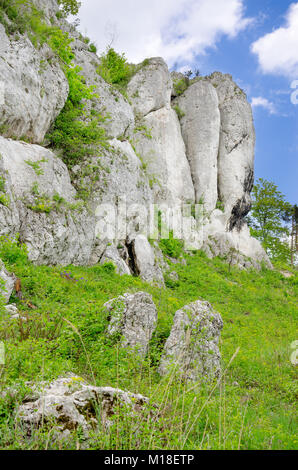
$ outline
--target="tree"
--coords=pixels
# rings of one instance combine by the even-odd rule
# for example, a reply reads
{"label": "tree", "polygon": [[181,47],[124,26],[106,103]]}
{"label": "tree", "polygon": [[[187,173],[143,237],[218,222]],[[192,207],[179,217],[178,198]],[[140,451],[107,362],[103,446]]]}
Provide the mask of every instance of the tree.
{"label": "tree", "polygon": [[285,196],[280,192],[275,184],[262,178],[260,178],[255,185],[252,192],[252,196],[253,200],[251,213],[248,218],[248,222],[251,228],[252,235],[261,241],[267,253],[273,260],[286,261],[290,261],[291,255],[291,250],[288,242],[290,234],[290,231],[287,222],[289,222],[289,214],[292,214],[293,210],[292,206],[285,200]]}
{"label": "tree", "polygon": [[77,15],[79,10],[81,6],[81,2],[77,0],[58,0],[59,5],[63,6],[62,7],[62,10],[67,16],[71,14],[72,15]]}

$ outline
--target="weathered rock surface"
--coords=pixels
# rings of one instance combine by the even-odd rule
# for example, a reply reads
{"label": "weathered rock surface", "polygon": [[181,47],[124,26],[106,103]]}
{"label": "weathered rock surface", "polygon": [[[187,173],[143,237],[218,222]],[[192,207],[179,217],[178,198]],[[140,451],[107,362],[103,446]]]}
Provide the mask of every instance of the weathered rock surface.
{"label": "weathered rock surface", "polygon": [[166,203],[170,208],[179,205],[183,202],[194,202],[194,189],[189,165],[185,151],[185,145],[181,133],[179,121],[175,111],[168,107],[164,107],[145,116],[144,122],[151,135],[151,139],[141,133],[137,133],[136,138],[135,146],[146,166],[146,172],[153,188],[156,203]]}
{"label": "weathered rock surface", "polygon": [[177,311],[174,318],[174,323],[169,337],[166,342],[159,370],[161,375],[165,375],[174,370],[183,376],[184,379],[192,381],[200,381],[204,379],[218,376],[220,372],[220,355],[218,343],[223,324],[220,314],[214,311],[209,303],[198,300]]}
{"label": "weathered rock surface", "polygon": [[135,114],[143,117],[153,111],[169,106],[172,92],[172,80],[167,65],[163,59],[158,57],[149,59],[147,64],[143,65],[139,71],[134,75],[128,85],[128,94],[133,104],[132,104]]}
{"label": "weathered rock surface", "polygon": [[48,386],[42,386],[40,390],[35,389],[35,397],[31,400],[29,399],[19,407],[17,414],[17,422],[28,435],[32,435],[33,431],[44,425],[50,424],[51,426],[56,425],[55,430],[66,435],[80,427],[83,431],[86,439],[90,430],[102,426],[108,428],[111,424],[113,415],[118,412],[119,408],[128,413],[138,413],[147,407],[150,401],[146,397],[117,389],[109,387],[98,387],[89,385],[80,377],[74,376],[57,379]]}
{"label": "weathered rock surface", "polygon": [[150,244],[147,238],[143,235],[139,235],[131,242],[132,255],[132,259],[134,266],[135,273],[141,277],[144,281],[156,283],[158,285],[163,286],[164,284],[163,274],[158,261],[155,256],[155,252],[153,248]]}
{"label": "weathered rock surface", "polygon": [[209,223],[204,229],[204,240],[202,248],[206,253],[208,257],[212,258],[216,256],[226,259],[229,264],[238,266],[245,269],[252,268],[259,270],[263,262],[270,270],[272,266],[267,255],[260,242],[251,236],[249,228],[245,223],[239,231],[236,226],[232,231],[227,230],[230,217],[228,213],[224,213],[219,210],[215,210],[211,215]]}
{"label": "weathered rock surface", "polygon": [[117,248],[113,245],[107,247],[100,261],[101,265],[108,262],[112,262],[115,266],[116,268],[116,272],[120,274],[121,275],[131,275],[131,273],[129,267],[121,257]]}
{"label": "weathered rock surface", "polygon": [[76,209],[77,200],[75,198],[76,192],[71,184],[68,171],[63,162],[50,151],[37,145],[32,145],[22,142],[17,142],[0,137],[0,174],[4,176],[6,188],[10,201],[8,207],[0,205],[0,234],[20,234],[20,240],[27,244],[29,258],[38,264],[86,264],[91,252],[95,236],[95,221],[85,209]]}
{"label": "weathered rock surface", "polygon": [[9,273],[6,269],[4,264],[1,259],[0,261],[0,295],[4,297],[4,300],[6,303],[10,301],[9,300],[14,289],[16,278],[13,274]]}
{"label": "weathered rock surface", "polygon": [[0,23],[0,41],[1,45],[0,68],[0,83],[4,84],[4,95],[0,100],[0,118],[1,134],[8,137],[25,138],[35,143],[41,143],[51,124],[58,115],[63,107],[67,98],[69,88],[67,80],[52,51],[46,44],[37,51],[27,37],[21,37],[18,41],[8,40],[4,28]]}
{"label": "weathered rock surface", "polygon": [[218,171],[217,164],[219,143],[220,125],[220,115],[218,105],[218,98],[215,89],[208,81],[200,80],[191,85],[183,94],[175,100],[175,104],[178,105],[184,115],[180,120],[182,133],[186,148],[186,154],[190,165],[195,193],[196,203],[203,202],[205,209],[209,212],[215,208],[218,197],[217,190],[217,183]]}
{"label": "weathered rock surface", "polygon": [[148,346],[157,323],[157,310],[150,294],[143,292],[138,292],[135,294],[125,294],[106,303],[104,306],[109,314],[110,322],[108,330],[109,335],[120,334],[122,338],[122,345],[126,347],[136,348],[141,356],[145,356],[148,350]]}
{"label": "weathered rock surface", "polygon": [[231,231],[234,227],[241,228],[243,221],[243,217],[247,214],[250,209],[251,203],[250,194],[254,180],[254,158],[255,134],[252,111],[251,107],[247,100],[245,93],[234,83],[230,75],[226,75],[216,72],[209,78],[216,91],[218,96],[221,119],[221,125],[218,166],[218,181],[219,199],[224,203],[226,212],[232,213],[229,223],[229,228]]}

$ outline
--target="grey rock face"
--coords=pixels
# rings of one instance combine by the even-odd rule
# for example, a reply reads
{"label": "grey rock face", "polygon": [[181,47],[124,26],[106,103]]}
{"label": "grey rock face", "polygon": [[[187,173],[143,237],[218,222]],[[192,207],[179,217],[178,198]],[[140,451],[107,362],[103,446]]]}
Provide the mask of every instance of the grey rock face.
{"label": "grey rock face", "polygon": [[231,75],[226,75],[216,72],[209,79],[215,88],[218,95],[221,120],[221,127],[219,153],[218,168],[218,178],[219,198],[224,203],[226,211],[231,213],[231,217],[228,228],[231,230],[236,226],[239,230],[243,222],[243,217],[249,212],[251,203],[250,194],[254,179],[254,160],[255,132],[251,107],[246,98],[245,94],[233,81]]}
{"label": "grey rock face", "polygon": [[220,314],[214,311],[209,303],[198,300],[177,311],[174,318],[174,323],[169,337],[166,342],[159,370],[160,374],[164,375],[170,372],[174,369],[183,376],[184,379],[196,382],[205,378],[210,379],[220,374],[220,353],[218,347],[218,343],[223,324]]}
{"label": "grey rock face", "polygon": [[136,274],[140,276],[144,280],[148,282],[152,282],[162,287],[164,284],[163,274],[158,262],[156,259],[154,250],[151,246],[147,238],[143,235],[138,235],[132,242],[132,256]]}
{"label": "grey rock face", "polygon": [[109,313],[110,321],[108,332],[111,335],[118,333],[122,336],[122,345],[126,347],[136,348],[142,357],[147,354],[149,342],[156,327],[157,319],[157,311],[151,296],[144,292],[139,292],[135,294],[126,294],[110,301],[104,305]]}
{"label": "grey rock face", "polygon": [[186,157],[185,148],[177,115],[171,108],[164,107],[156,111],[147,114],[144,120],[146,127],[150,130],[152,138],[151,139],[141,134],[137,134],[135,144],[137,151],[141,156],[146,165],[146,172],[152,184],[155,202],[160,203],[165,203],[172,207],[179,205],[183,202],[194,202],[194,189],[189,164]]}
{"label": "grey rock face", "polygon": [[148,64],[144,65],[132,78],[128,85],[128,94],[133,104],[133,108],[136,115],[144,116],[153,111],[156,111],[161,108],[168,106],[170,102],[172,89],[172,81],[166,62],[161,58],[152,58],[148,60]]}
{"label": "grey rock face", "polygon": [[[12,235],[19,232],[21,241],[26,243],[30,259],[38,264],[85,264],[90,257],[95,236],[95,219],[84,209],[75,208],[78,201],[75,198],[76,192],[71,184],[68,171],[64,163],[51,152],[40,146],[17,142],[0,137],[0,173],[5,179],[6,190],[10,200],[8,207],[0,205],[0,233]],[[59,198],[63,198],[62,203]]]}
{"label": "grey rock face", "polygon": [[[81,427],[87,439],[89,432],[92,428],[96,428],[100,425],[107,428],[111,425],[110,419],[117,412],[119,408],[128,413],[137,413],[142,411],[150,401],[146,397],[117,389],[109,387],[99,387],[88,385],[83,378],[74,376],[57,379],[48,386],[41,387],[41,390],[34,391],[37,396],[23,404],[19,408],[17,414],[17,422],[28,435],[43,425],[56,423],[55,431],[62,435],[66,436],[71,432]],[[97,417],[100,416],[100,423]]]}
{"label": "grey rock face", "polygon": [[58,115],[63,107],[67,98],[69,89],[67,80],[50,48],[46,44],[39,50],[35,49],[29,39],[24,37],[17,41],[9,41],[5,33],[4,27],[0,23],[0,40],[1,44],[0,69],[0,83],[4,85],[4,95],[0,102],[0,125],[2,129],[2,134],[8,137],[26,138],[35,143],[41,143],[51,124]]}
{"label": "grey rock face", "polygon": [[238,266],[245,269],[252,268],[259,270],[263,262],[269,269],[273,268],[267,255],[260,242],[250,235],[250,231],[247,225],[243,224],[240,230],[235,227],[232,231],[228,231],[227,228],[230,216],[229,213],[224,213],[219,210],[215,210],[211,215],[209,223],[205,230],[204,242],[202,248],[206,253],[208,257],[212,258],[218,256],[226,259],[229,264]]}
{"label": "grey rock face", "polygon": [[12,274],[7,271],[3,262],[0,259],[0,295],[4,297],[4,300],[6,303],[10,301],[9,300],[13,291],[15,283],[16,277]]}
{"label": "grey rock face", "polygon": [[205,209],[209,212],[215,208],[218,196],[217,193],[217,179],[218,173],[217,164],[219,143],[220,125],[220,115],[218,105],[218,98],[214,87],[208,82],[204,80],[200,80],[191,85],[183,94],[175,100],[175,104],[179,106],[184,115],[180,120],[182,133],[186,148],[186,154],[190,165],[195,192],[196,203],[203,202]]}

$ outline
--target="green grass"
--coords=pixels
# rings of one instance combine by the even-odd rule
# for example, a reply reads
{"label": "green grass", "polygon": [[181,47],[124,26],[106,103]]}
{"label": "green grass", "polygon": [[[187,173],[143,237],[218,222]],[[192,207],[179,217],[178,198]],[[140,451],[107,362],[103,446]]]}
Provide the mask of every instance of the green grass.
{"label": "green grass", "polygon": [[[92,382],[94,376],[97,385],[118,387],[150,396],[162,412],[158,424],[142,426],[142,437],[133,432],[134,421],[120,416],[115,424],[118,432],[102,433],[99,429],[92,438],[88,447],[98,449],[286,449],[297,448],[297,425],[295,413],[295,401],[297,397],[297,371],[290,361],[291,343],[297,339],[297,275],[287,280],[277,271],[241,271],[236,268],[231,269],[220,259],[209,260],[200,252],[186,257],[188,266],[172,265],[180,279],[162,291],[134,277],[118,276],[111,265],[88,267],[57,267],[35,266],[26,261],[26,255],[12,244],[1,243],[0,255],[9,269],[21,279],[24,299],[11,298],[28,321],[23,323],[9,321],[2,312],[0,328],[0,339],[6,345],[6,363],[0,372],[1,388],[13,387],[19,390],[15,398],[0,400],[0,448],[13,449],[76,448],[81,436],[72,436],[66,445],[49,442],[46,430],[41,431],[30,440],[26,439],[16,430],[13,417],[15,408],[25,393],[27,381],[51,380],[71,370]],[[159,379],[157,368],[163,345],[170,331],[175,311],[184,305],[200,298],[207,300],[222,314],[224,325],[220,346],[224,371],[238,347],[239,352],[227,370],[220,384],[196,384],[193,389],[179,380]],[[106,337],[107,318],[102,309],[104,302],[121,294],[139,290],[151,293],[158,309],[158,327],[151,342],[149,356],[143,362],[130,351],[121,349],[114,340]],[[64,319],[68,319],[78,330],[86,347],[87,359],[79,336]],[[28,300],[37,307],[34,311],[27,306]],[[71,273],[71,280],[65,279],[64,271]]]}

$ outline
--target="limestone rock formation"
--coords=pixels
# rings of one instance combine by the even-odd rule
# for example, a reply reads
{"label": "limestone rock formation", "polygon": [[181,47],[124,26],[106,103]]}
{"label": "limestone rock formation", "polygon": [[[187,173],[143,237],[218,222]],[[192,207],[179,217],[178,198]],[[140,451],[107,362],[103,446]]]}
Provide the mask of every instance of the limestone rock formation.
{"label": "limestone rock formation", "polygon": [[109,335],[120,334],[122,341],[122,345],[126,347],[136,348],[140,355],[144,356],[147,352],[149,343],[156,327],[157,319],[157,310],[150,294],[143,292],[138,292],[135,294],[125,294],[106,303],[104,306],[109,314],[110,322],[108,330]]}
{"label": "limestone rock formation", "polygon": [[100,426],[107,428],[111,425],[113,415],[121,409],[128,413],[139,413],[148,406],[149,401],[146,397],[117,389],[109,387],[98,387],[87,384],[83,378],[73,375],[57,379],[48,386],[42,385],[39,390],[35,387],[33,399],[28,398],[19,408],[17,414],[17,423],[28,436],[40,427],[48,423],[54,426],[54,430],[61,435],[67,436],[71,431],[75,431],[80,427],[83,431],[85,438],[88,438],[89,431]]}
{"label": "limestone rock formation", "polygon": [[206,211],[210,212],[215,208],[218,198],[217,189],[218,167],[217,161],[218,157],[220,126],[220,115],[218,105],[218,98],[214,88],[207,80],[201,80],[194,83],[179,97],[175,101],[176,106],[180,108],[182,115],[180,120],[182,133],[186,147],[186,154],[190,165],[194,186],[196,203],[203,202]]}
{"label": "limestone rock formation", "polygon": [[0,137],[0,173],[5,180],[6,188],[9,199],[8,208],[0,204],[0,234],[20,234],[20,240],[26,243],[30,259],[39,264],[61,264],[80,263],[85,264],[89,258],[95,236],[95,219],[84,209],[77,207],[76,192],[71,184],[69,175],[66,165],[50,151],[38,145],[32,145],[22,142],[18,142]]}
{"label": "limestone rock formation", "polygon": [[0,295],[3,297],[5,302],[8,303],[14,288],[16,277],[12,274],[7,271],[3,262],[0,259]]}
{"label": "limestone rock formation", "polygon": [[218,73],[213,73],[210,78],[210,82],[214,86],[218,96],[221,121],[221,125],[218,166],[218,180],[219,198],[224,204],[225,210],[231,212],[231,217],[229,223],[229,229],[232,230],[235,226],[240,229],[243,223],[243,217],[247,214],[250,209],[251,204],[250,193],[252,189],[254,180],[254,158],[255,134],[252,111],[251,107],[246,98],[245,94],[233,81],[231,76]]}
{"label": "limestone rock formation", "polygon": [[4,27],[0,23],[0,41],[1,45],[0,68],[0,82],[3,86],[4,95],[0,100],[0,118],[1,134],[8,137],[25,138],[35,143],[41,143],[51,124],[61,111],[66,101],[69,89],[67,80],[57,60],[52,51],[46,44],[37,50],[27,37],[23,36],[17,41],[10,41],[6,35]]}
{"label": "limestone rock formation", "polygon": [[[56,0],[34,0],[35,5],[42,10],[47,24],[56,26],[69,34],[74,55],[74,64],[80,67],[88,85],[93,87],[98,96],[86,103],[86,110],[101,113],[106,118],[103,124],[107,132],[109,148],[94,148],[94,155],[82,160],[76,166],[67,168],[55,153],[43,147],[9,139],[19,139],[42,144],[53,122],[65,104],[69,89],[68,82],[55,55],[46,43],[37,49],[27,35],[7,36],[4,28],[0,24],[0,135],[0,176],[4,181],[5,193],[0,204],[0,234],[14,236],[19,232],[21,241],[27,244],[30,259],[36,263],[57,264],[94,264],[113,259],[120,273],[138,274],[145,280],[163,285],[162,263],[156,261],[156,254],[143,235],[147,216],[137,212],[141,206],[146,212],[154,202],[171,207],[203,202],[206,215],[200,228],[192,213],[188,217],[188,223],[196,229],[184,235],[187,249],[204,249],[209,256],[225,256],[233,250],[241,251],[238,264],[258,266],[262,260],[271,265],[260,244],[250,236],[243,219],[250,207],[250,192],[253,184],[255,136],[251,108],[244,94],[229,76],[217,72],[208,77],[189,80],[178,73],[170,73],[163,58],[151,58],[138,65],[127,87],[128,100],[113,86],[105,82],[97,72],[101,61],[74,26],[56,15],[59,8]],[[125,230],[115,226],[113,210],[119,223],[119,210],[126,203]],[[110,205],[108,225],[105,219],[103,205]],[[176,80],[184,82],[179,92],[173,84]],[[120,243],[125,247],[123,252],[116,248]],[[80,194],[87,194],[83,203]],[[178,117],[175,108],[182,111]],[[217,209],[219,202],[223,212]]]}
{"label": "limestone rock formation", "polygon": [[209,303],[198,300],[177,311],[174,318],[174,323],[169,337],[166,342],[159,370],[161,375],[166,375],[172,371],[181,374],[184,379],[196,382],[202,380],[202,378],[209,379],[216,376],[220,373],[220,355],[218,344],[220,333],[223,327],[222,319],[219,313],[215,312]]}
{"label": "limestone rock formation", "polygon": [[161,57],[149,59],[132,78],[128,85],[128,94],[133,104],[133,108],[136,115],[143,117],[147,115],[151,112],[156,111],[164,107],[169,106],[172,90],[172,80],[166,63]]}

